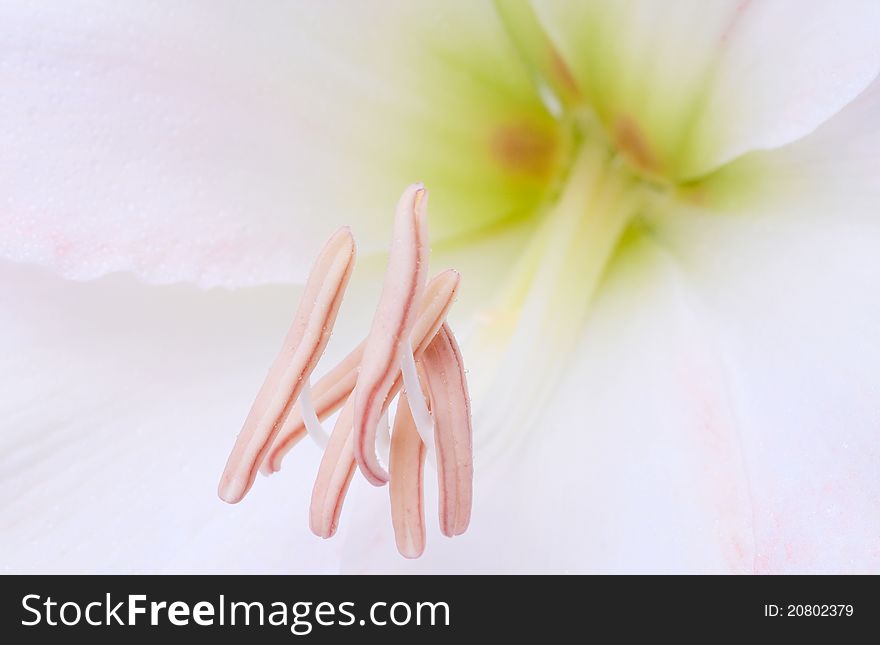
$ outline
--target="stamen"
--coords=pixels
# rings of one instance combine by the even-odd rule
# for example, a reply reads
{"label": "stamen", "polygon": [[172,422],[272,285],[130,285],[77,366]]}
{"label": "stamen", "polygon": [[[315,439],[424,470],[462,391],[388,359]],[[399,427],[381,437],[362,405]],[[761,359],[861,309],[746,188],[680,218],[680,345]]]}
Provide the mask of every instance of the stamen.
{"label": "stamen", "polygon": [[[345,482],[342,475],[354,470],[356,462],[353,450],[353,418],[354,392],[346,402],[335,426],[321,463],[313,492],[310,515],[310,525],[317,536],[328,538],[335,533],[350,479]],[[440,306],[444,301],[441,297],[427,301],[425,305],[433,303],[431,307],[426,307],[415,328],[413,335],[422,339],[414,352],[416,361],[431,346],[444,325],[445,314],[454,294],[453,288],[446,305]],[[381,409],[384,416],[390,403],[402,388],[402,377],[398,374]],[[440,276],[447,276],[457,289],[459,276],[457,272],[449,270],[439,275],[431,282],[440,285]],[[398,415],[403,400],[402,396],[398,403]],[[468,407],[468,429],[470,417]]]}
{"label": "stamen", "polygon": [[[428,256],[425,214],[426,192],[420,183],[406,189],[396,209],[393,240],[383,291],[368,337],[312,388],[311,375],[328,342],[354,264],[355,246],[349,229],[341,229],[326,243],[309,276],[292,325],[240,432],[221,478],[218,495],[230,504],[240,501],[252,486],[258,465],[267,474],[278,469],[285,454],[307,433],[324,451],[312,493],[309,516],[310,530],[326,539],[336,533],[344,500],[358,465],[369,482],[378,486],[392,478],[389,489],[396,543],[402,556],[418,558],[426,547],[423,500],[424,462],[437,453],[441,530],[450,537],[466,530],[472,507],[472,448],[470,406],[460,352],[445,318],[457,293],[460,277],[453,269],[440,273],[425,286]],[[343,406],[329,439],[320,422]],[[388,420],[389,405],[405,385],[398,402],[392,435]],[[386,473],[380,459],[389,466]]]}
{"label": "stamen", "polygon": [[409,396],[411,403],[410,409],[417,430],[429,452],[433,452],[434,444],[434,424],[425,402],[425,398],[420,385],[411,343],[407,342],[406,351],[402,353],[401,370],[405,391]]}
{"label": "stamen", "polygon": [[317,416],[312,400],[310,379],[307,378],[299,398],[299,403],[303,420],[307,431],[312,440],[322,449],[326,448],[329,438],[320,421]]}
{"label": "stamen", "polygon": [[423,553],[425,546],[425,526],[423,502],[423,483],[426,448],[417,431],[411,411],[412,406],[403,392],[399,397],[392,438],[389,465],[390,482],[389,489],[392,520],[398,551],[406,558],[417,558]]}
{"label": "stamen", "polygon": [[218,491],[220,498],[229,503],[236,503],[242,499],[253,484],[258,468],[299,395],[303,385],[315,367],[329,339],[342,298],[353,268],[356,253],[354,240],[348,227],[336,232],[327,243],[315,263],[306,283],[302,298],[281,350],[260,390],[234,446],[220,480]]}
{"label": "stamen", "polygon": [[443,534],[450,537],[463,533],[468,527],[472,507],[473,465],[471,413],[464,366],[458,345],[448,324],[444,323],[421,358],[434,421],[437,470],[438,474],[440,528]]}
{"label": "stamen", "polygon": [[376,453],[376,427],[383,410],[387,406],[400,366],[404,341],[409,338],[415,321],[424,287],[428,261],[427,234],[425,216],[426,191],[420,183],[408,187],[399,201],[395,218],[393,237],[383,291],[366,344],[361,370],[355,390],[354,431],[354,453],[363,475],[374,485],[382,485],[388,481],[388,474],[379,462]]}
{"label": "stamen", "polygon": [[[420,314],[413,328],[411,337],[416,341],[415,356],[419,357],[440,328],[456,296],[461,277],[455,270],[446,270],[437,275],[428,283],[422,300]],[[317,416],[323,421],[341,407],[353,390],[358,377],[358,371],[363,353],[365,340],[339,364],[317,382],[313,391]],[[295,406],[282,428],[261,470],[266,474],[280,470],[283,458],[306,433],[299,407]],[[390,392],[388,401],[395,395]]]}
{"label": "stamen", "polygon": [[346,494],[355,470],[355,461],[353,451],[352,423],[354,407],[354,397],[350,396],[339,416],[321,461],[312,494],[310,509],[310,528],[315,535],[326,539],[335,534]]}

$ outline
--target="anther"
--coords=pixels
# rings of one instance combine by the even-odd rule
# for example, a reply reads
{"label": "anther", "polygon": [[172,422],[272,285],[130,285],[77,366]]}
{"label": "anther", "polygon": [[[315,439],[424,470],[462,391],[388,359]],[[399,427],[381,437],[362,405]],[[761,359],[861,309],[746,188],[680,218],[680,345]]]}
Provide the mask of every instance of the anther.
{"label": "anther", "polygon": [[473,465],[471,413],[464,366],[458,345],[448,324],[444,324],[424,353],[421,360],[429,392],[432,414],[434,419],[436,458],[438,479],[440,528],[443,534],[450,537],[463,533],[469,524],[472,505]]}
{"label": "anther", "polygon": [[[259,465],[268,474],[278,469],[285,454],[307,433],[324,451],[312,493],[309,515],[310,530],[327,539],[336,532],[345,498],[358,465],[367,480],[376,486],[388,481],[395,538],[399,552],[409,558],[419,557],[425,548],[423,490],[425,458],[435,459],[438,474],[440,527],[445,536],[459,535],[467,528],[471,512],[473,467],[470,405],[461,354],[445,318],[459,287],[459,273],[449,270],[441,273],[425,285],[428,255],[425,215],[426,192],[420,183],[406,189],[396,210],[393,242],[383,291],[368,338],[312,387],[311,375],[326,346],[354,264],[355,248],[349,229],[338,230],[323,249],[310,274],[293,323],[237,439],[222,476],[218,492],[221,498],[232,503],[240,501],[250,488]],[[329,438],[320,422],[342,406]],[[400,392],[392,432],[388,422],[389,405]],[[377,447],[388,466],[387,473],[377,455]]]}
{"label": "anther", "polygon": [[320,254],[307,280],[301,301],[281,350],[260,390],[230,455],[218,488],[219,497],[230,504],[240,502],[252,485],[258,468],[299,395],[303,385],[315,367],[329,340],[334,322],[353,268],[356,253],[354,240],[348,228],[342,228],[332,236]]}
{"label": "anther", "polygon": [[[420,355],[438,331],[455,299],[460,282],[460,274],[450,269],[440,273],[429,282],[424,292],[419,316],[413,328],[411,337],[415,340],[415,356]],[[344,403],[353,390],[358,377],[358,371],[363,353],[364,341],[335,367],[314,385],[313,395],[317,417],[322,421],[338,410]],[[299,406],[295,406],[285,423],[263,465],[262,471],[267,475],[280,470],[283,457],[307,434]]]}
{"label": "anther", "polygon": [[388,479],[388,474],[379,462],[376,453],[376,425],[389,401],[391,388],[399,371],[404,343],[410,336],[424,288],[428,263],[428,246],[425,208],[427,199],[425,189],[418,183],[406,189],[398,204],[393,229],[393,237],[383,291],[366,344],[360,372],[354,394],[354,453],[360,469],[368,481],[375,485],[384,485]]}

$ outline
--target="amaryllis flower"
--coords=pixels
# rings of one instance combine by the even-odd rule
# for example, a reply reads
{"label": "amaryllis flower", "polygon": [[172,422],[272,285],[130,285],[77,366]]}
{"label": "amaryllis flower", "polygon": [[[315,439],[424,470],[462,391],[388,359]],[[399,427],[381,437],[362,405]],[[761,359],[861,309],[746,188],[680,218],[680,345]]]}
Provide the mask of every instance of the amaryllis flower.
{"label": "amaryllis flower", "polygon": [[[707,2],[390,2],[164,3],[69,2],[45,8],[9,2],[0,9],[0,290],[2,567],[10,571],[472,571],[864,572],[880,570],[880,259],[880,80],[880,7],[874,2],[721,1]],[[358,262],[321,366],[331,367],[364,336],[378,302],[397,196],[416,180],[430,189],[431,275],[455,266],[462,280],[449,320],[461,339],[472,399],[475,461],[473,512],[469,531],[451,540],[439,535],[436,512],[426,512],[428,544],[420,560],[405,560],[395,550],[387,487],[374,487],[356,473],[334,538],[322,541],[309,531],[308,508],[321,451],[304,440],[235,507],[216,500],[217,477],[296,308],[309,266],[331,232],[346,224],[358,240]],[[438,495],[431,466],[425,466],[426,505]]]}

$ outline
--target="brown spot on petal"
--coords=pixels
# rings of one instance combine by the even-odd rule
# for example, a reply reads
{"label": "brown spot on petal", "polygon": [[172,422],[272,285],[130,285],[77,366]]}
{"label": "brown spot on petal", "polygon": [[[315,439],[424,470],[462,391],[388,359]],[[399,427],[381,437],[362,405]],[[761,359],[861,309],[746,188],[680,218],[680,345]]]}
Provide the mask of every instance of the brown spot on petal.
{"label": "brown spot on petal", "polygon": [[646,137],[637,122],[628,116],[622,116],[617,119],[614,128],[614,139],[618,149],[630,162],[640,170],[652,174],[659,170],[659,165]]}
{"label": "brown spot on petal", "polygon": [[554,168],[557,152],[557,141],[553,134],[527,122],[504,125],[496,129],[491,138],[490,147],[493,158],[507,171],[513,174],[527,176],[539,179],[547,178]]}
{"label": "brown spot on petal", "polygon": [[551,49],[549,59],[549,68],[552,79],[556,85],[575,98],[580,97],[581,94],[576,81],[569,67],[559,54],[555,49]]}

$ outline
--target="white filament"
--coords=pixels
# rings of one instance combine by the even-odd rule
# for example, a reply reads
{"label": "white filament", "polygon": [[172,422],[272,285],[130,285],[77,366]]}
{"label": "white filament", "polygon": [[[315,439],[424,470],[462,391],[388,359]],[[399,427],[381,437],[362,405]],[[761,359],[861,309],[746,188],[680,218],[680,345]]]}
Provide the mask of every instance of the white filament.
{"label": "white filament", "polygon": [[428,451],[429,455],[433,454],[434,444],[434,434],[433,421],[427,407],[418,376],[411,341],[407,341],[401,361],[401,369],[403,377],[403,382],[412,415],[418,432]]}
{"label": "white filament", "polygon": [[391,432],[389,418],[389,411],[387,407],[379,422],[377,432],[377,452],[382,463],[386,465],[390,464]]}
{"label": "white filament", "polygon": [[307,433],[320,449],[325,449],[328,443],[329,439],[328,435],[317,416],[312,399],[310,379],[306,379],[299,398],[300,408]]}

